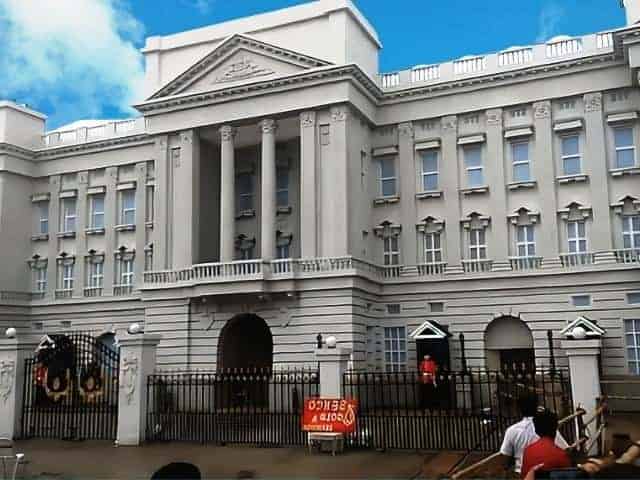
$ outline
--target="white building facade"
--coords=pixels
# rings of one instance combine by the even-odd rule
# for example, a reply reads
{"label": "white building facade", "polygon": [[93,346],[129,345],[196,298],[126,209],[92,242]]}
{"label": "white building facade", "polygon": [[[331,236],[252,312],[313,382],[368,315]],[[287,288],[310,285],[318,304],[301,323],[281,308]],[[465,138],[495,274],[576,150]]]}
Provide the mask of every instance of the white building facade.
{"label": "white building facade", "polygon": [[500,368],[512,363],[567,365],[560,343],[565,327],[579,317],[603,330],[601,364],[603,377],[627,379],[640,374],[640,89],[640,27],[634,24],[639,1],[627,0],[628,27],[581,37],[558,37],[546,43],[380,75],[378,65],[380,42],[374,29],[348,0],[321,0],[300,6],[168,36],[146,40],[147,99],[136,106],[142,116],[126,122],[79,122],[68,129],[46,132],[44,115],[10,102],[0,103],[0,327],[32,332],[88,331],[97,334],[125,329],[140,322],[148,333],[162,333],[157,362],[162,367],[219,368],[313,363],[317,335],[336,335],[339,345],[353,349],[353,366],[375,370],[414,368],[423,353],[432,353],[451,368],[472,367]]}

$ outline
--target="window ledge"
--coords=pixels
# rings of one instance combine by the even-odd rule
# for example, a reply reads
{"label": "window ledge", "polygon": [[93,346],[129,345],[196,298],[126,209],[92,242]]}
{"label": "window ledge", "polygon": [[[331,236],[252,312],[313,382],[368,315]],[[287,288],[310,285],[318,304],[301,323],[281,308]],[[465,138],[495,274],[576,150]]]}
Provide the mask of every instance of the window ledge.
{"label": "window ledge", "polygon": [[291,214],[292,210],[292,207],[290,206],[281,206],[277,207],[277,215],[287,215]]}
{"label": "window ledge", "polygon": [[570,175],[557,177],[556,181],[560,184],[579,183],[588,181],[588,175],[583,174],[579,174],[577,175]]}
{"label": "window ledge", "polygon": [[400,199],[400,197],[396,195],[397,196],[379,197],[375,199],[374,200],[374,205],[378,205],[391,204],[398,203]]}
{"label": "window ledge", "polygon": [[76,233],[75,231],[73,232],[61,232],[57,233],[57,237],[60,238],[74,238],[76,237]]}
{"label": "window ledge", "polygon": [[419,199],[437,198],[441,198],[444,192],[440,191],[425,191],[416,194],[416,198]]}
{"label": "window ledge", "polygon": [[122,224],[124,225],[119,225],[115,226],[115,230],[119,232],[130,231],[135,231],[136,227],[134,224]]}
{"label": "window ledge", "polygon": [[105,228],[89,228],[85,229],[85,234],[89,236],[92,235],[101,235],[105,234]]}
{"label": "window ledge", "polygon": [[34,241],[47,241],[49,238],[49,234],[35,234],[31,236],[31,240]]}
{"label": "window ledge", "polygon": [[640,167],[626,167],[624,168],[620,168],[612,169],[611,168],[610,173],[612,177],[619,177],[627,175],[639,175],[640,173]]}
{"label": "window ledge", "polygon": [[459,191],[464,195],[484,194],[489,192],[489,187],[487,186],[480,186],[478,187],[473,187],[462,189]]}
{"label": "window ledge", "polygon": [[148,229],[153,229],[154,227],[154,222],[152,221],[149,221],[145,222],[145,227]]}
{"label": "window ledge", "polygon": [[538,182],[534,181],[523,181],[521,182],[513,182],[508,184],[508,189],[510,190],[527,189],[531,189],[536,188]]}
{"label": "window ledge", "polygon": [[255,210],[251,209],[253,210],[248,210],[242,211],[236,214],[236,219],[251,218],[255,217]]}

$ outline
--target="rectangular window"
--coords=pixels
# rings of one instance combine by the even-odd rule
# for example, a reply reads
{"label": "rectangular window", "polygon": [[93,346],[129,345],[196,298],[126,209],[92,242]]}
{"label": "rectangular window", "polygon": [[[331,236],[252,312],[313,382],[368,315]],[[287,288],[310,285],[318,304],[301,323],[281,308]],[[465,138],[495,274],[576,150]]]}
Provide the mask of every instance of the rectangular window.
{"label": "rectangular window", "polygon": [[277,207],[289,207],[289,168],[285,166],[281,167],[277,167],[276,178],[276,189]]}
{"label": "rectangular window", "polygon": [[631,293],[627,294],[627,303],[631,305],[636,305],[640,304],[640,292],[633,292],[635,293]]}
{"label": "rectangular window", "polygon": [[249,173],[244,173],[237,175],[236,180],[237,201],[238,203],[237,207],[238,213],[253,211],[254,207],[254,184],[253,175]]}
{"label": "rectangular window", "polygon": [[624,320],[625,335],[625,339],[627,351],[627,357],[629,373],[636,375],[640,375],[640,319],[636,319],[630,320]]}
{"label": "rectangular window", "polygon": [[39,268],[35,269],[34,274],[35,278],[34,280],[35,292],[42,293],[46,292],[47,288],[47,268],[45,267],[43,268]]}
{"label": "rectangular window", "polygon": [[623,245],[625,249],[640,249],[640,215],[629,216],[623,217]]}
{"label": "rectangular window", "polygon": [[444,303],[442,302],[430,302],[429,304],[429,308],[430,312],[435,313],[440,313],[444,312]]}
{"label": "rectangular window", "polygon": [[255,258],[254,249],[253,245],[249,247],[243,248],[240,249],[240,256],[239,260],[251,260]]}
{"label": "rectangular window", "polygon": [[391,197],[396,196],[397,192],[396,186],[395,161],[394,157],[384,157],[379,160],[379,171],[380,193],[383,197]]}
{"label": "rectangular window", "polygon": [[633,131],[632,127],[620,127],[614,129],[614,136],[616,156],[616,168],[626,168],[635,166],[635,148]]}
{"label": "rectangular window", "polygon": [[579,135],[572,135],[568,136],[562,137],[561,141],[562,169],[565,176],[577,175],[582,172],[581,165],[580,142]]}
{"label": "rectangular window", "polygon": [[287,243],[286,245],[280,245],[276,246],[276,254],[278,259],[286,259],[290,258],[290,247]]}
{"label": "rectangular window", "polygon": [[424,247],[425,251],[425,263],[429,264],[442,263],[442,251],[440,235],[439,233],[425,233],[424,238],[425,243]]}
{"label": "rectangular window", "polygon": [[388,372],[396,372],[403,371],[406,367],[407,356],[406,333],[405,327],[384,327],[385,345],[385,370]]}
{"label": "rectangular window", "polygon": [[586,226],[584,221],[571,221],[567,223],[567,227],[568,249],[569,253],[586,253],[587,251]]}
{"label": "rectangular window", "polygon": [[38,214],[38,218],[37,233],[42,235],[49,234],[49,202],[38,202],[37,204]]}
{"label": "rectangular window", "polygon": [[484,186],[484,180],[482,160],[482,145],[469,145],[464,147],[464,159],[467,177],[467,186],[471,188],[476,187]]}
{"label": "rectangular window", "polygon": [[74,264],[62,265],[62,290],[72,290],[74,281]]}
{"label": "rectangular window", "polygon": [[470,249],[470,260],[477,260],[486,259],[486,255],[487,251],[485,229],[473,229],[469,231],[470,239],[469,243]]}
{"label": "rectangular window", "polygon": [[133,259],[123,259],[119,261],[121,266],[120,277],[120,286],[133,286],[134,270],[134,263]]}
{"label": "rectangular window", "polygon": [[511,143],[512,160],[513,164],[513,182],[525,182],[531,180],[529,147],[529,141]]}
{"label": "rectangular window", "polygon": [[146,186],[146,207],[145,222],[150,223],[154,221],[154,186]]}
{"label": "rectangular window", "polygon": [[100,262],[101,263],[89,263],[89,269],[88,286],[92,288],[103,288],[103,280],[104,276],[103,272],[104,268],[104,264]]}
{"label": "rectangular window", "polygon": [[592,303],[591,296],[589,295],[574,295],[572,296],[571,297],[571,302],[573,306],[578,307],[590,307]]}
{"label": "rectangular window", "polygon": [[439,185],[438,177],[439,173],[438,168],[438,150],[425,150],[421,152],[422,162],[422,187],[424,192],[438,190],[438,183]]}
{"label": "rectangular window", "polygon": [[383,249],[384,265],[388,266],[391,265],[399,265],[400,256],[399,247],[399,236],[391,236],[383,238]]}
{"label": "rectangular window", "polygon": [[62,220],[61,231],[65,233],[76,232],[76,198],[64,198],[62,202]]}
{"label": "rectangular window", "polygon": [[149,248],[145,250],[145,271],[152,271],[153,269],[153,248]]}
{"label": "rectangular window", "polygon": [[533,225],[522,225],[517,227],[517,236],[516,241],[517,253],[518,257],[530,257],[535,256],[536,249],[535,248],[535,244],[534,229]]}
{"label": "rectangular window", "polygon": [[91,206],[90,207],[90,227],[93,229],[99,229],[104,228],[104,202],[105,198],[104,194],[99,194],[95,195],[92,195],[90,199]]}
{"label": "rectangular window", "polygon": [[136,206],[135,201],[135,197],[136,191],[132,189],[121,191],[120,225],[135,225]]}

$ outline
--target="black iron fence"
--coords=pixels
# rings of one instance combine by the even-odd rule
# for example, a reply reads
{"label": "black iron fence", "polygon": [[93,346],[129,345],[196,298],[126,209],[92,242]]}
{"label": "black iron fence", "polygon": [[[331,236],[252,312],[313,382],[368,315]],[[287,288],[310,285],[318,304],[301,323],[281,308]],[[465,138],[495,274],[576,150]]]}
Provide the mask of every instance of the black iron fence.
{"label": "black iron fence", "polygon": [[[512,370],[504,371],[472,370],[438,373],[433,381],[423,381],[418,372],[396,372],[390,373],[359,371],[351,371],[344,374],[343,383],[343,396],[359,400],[357,431],[348,438],[348,444],[357,447],[385,449],[452,450],[493,452],[499,449],[504,432],[508,426],[520,420],[516,400],[525,393],[536,393],[540,405],[553,410],[561,417],[573,412],[568,371],[559,369],[545,370],[539,369],[534,372]],[[568,424],[562,431],[570,444],[574,440],[575,430]]]}
{"label": "black iron fence", "polygon": [[70,333],[45,336],[33,357],[25,359],[24,382],[21,434],[23,438],[85,439],[110,440],[115,439],[117,430],[119,351],[88,334]]}
{"label": "black iron fence", "polygon": [[146,438],[151,441],[188,441],[219,444],[236,443],[263,446],[282,446],[305,445],[306,435],[301,428],[304,399],[319,394],[319,373],[317,368],[309,369],[292,368],[282,370],[260,369],[236,369],[219,372],[163,372],[149,376],[147,384],[147,400],[148,410]]}

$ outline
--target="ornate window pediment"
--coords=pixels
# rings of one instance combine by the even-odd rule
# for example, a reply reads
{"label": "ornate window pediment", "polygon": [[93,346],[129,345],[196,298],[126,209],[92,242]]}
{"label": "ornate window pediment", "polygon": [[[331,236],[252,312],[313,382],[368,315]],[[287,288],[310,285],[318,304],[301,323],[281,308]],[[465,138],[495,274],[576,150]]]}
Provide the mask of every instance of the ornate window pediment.
{"label": "ornate window pediment", "polygon": [[373,229],[375,234],[379,237],[383,238],[396,237],[400,235],[402,229],[401,225],[395,224],[389,221],[384,221]]}
{"label": "ornate window pediment", "polygon": [[575,338],[575,329],[579,327],[585,331],[586,338],[601,338],[607,331],[597,325],[597,322],[590,320],[582,315],[573,320],[560,332],[564,337]]}
{"label": "ornate window pediment", "polygon": [[536,224],[539,222],[540,216],[539,212],[535,212],[530,210],[525,207],[522,207],[514,212],[513,214],[508,215],[508,218],[512,224],[517,225],[523,225]]}
{"label": "ornate window pediment", "polygon": [[558,213],[561,219],[565,221],[580,221],[588,219],[592,216],[592,208],[583,205],[577,202],[572,202],[563,209],[558,210]]}
{"label": "ornate window pediment", "polygon": [[104,261],[105,257],[104,252],[98,252],[94,250],[90,250],[85,257],[86,257],[87,262],[93,264],[99,264],[104,263]]}
{"label": "ornate window pediment", "polygon": [[416,340],[423,339],[446,339],[452,335],[441,325],[438,322],[431,320],[426,321],[409,335],[412,339]]}
{"label": "ornate window pediment", "polygon": [[75,255],[71,255],[66,252],[62,251],[59,255],[56,260],[57,260],[58,265],[74,265],[75,263]]}
{"label": "ornate window pediment", "polygon": [[27,262],[30,268],[36,270],[47,268],[48,263],[48,259],[46,258],[41,257],[37,254],[27,261]]}
{"label": "ornate window pediment", "polygon": [[223,41],[204,57],[152,95],[150,99],[166,97],[184,93],[211,90],[230,85],[273,77],[289,75],[302,70],[329,65],[328,62],[257,40],[240,34],[236,34]]}
{"label": "ornate window pediment", "polygon": [[637,198],[630,195],[628,195],[619,200],[619,202],[612,204],[611,207],[616,215],[637,215],[640,211],[640,199]]}
{"label": "ornate window pediment", "polygon": [[445,224],[444,220],[441,220],[431,216],[427,216],[421,223],[416,224],[417,231],[421,233],[441,233],[444,229]]}
{"label": "ornate window pediment", "polygon": [[130,261],[134,259],[135,257],[135,249],[129,249],[125,246],[123,244],[118,250],[115,255],[116,259],[119,260],[126,261]]}
{"label": "ornate window pediment", "polygon": [[474,211],[461,220],[462,227],[466,230],[475,229],[483,229],[489,226],[491,221],[491,217],[482,214]]}
{"label": "ornate window pediment", "polygon": [[293,234],[289,232],[285,232],[280,231],[276,232],[276,242],[277,246],[287,246],[291,245],[293,238]]}

